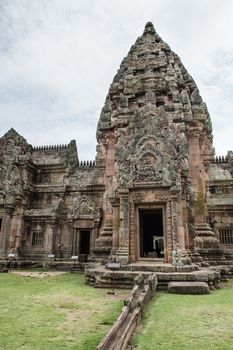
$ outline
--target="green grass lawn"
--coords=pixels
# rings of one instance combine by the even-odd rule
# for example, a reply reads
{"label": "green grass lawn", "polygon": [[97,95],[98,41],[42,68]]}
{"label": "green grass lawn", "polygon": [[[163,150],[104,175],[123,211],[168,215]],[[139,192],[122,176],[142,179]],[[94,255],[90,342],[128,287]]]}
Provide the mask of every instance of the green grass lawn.
{"label": "green grass lawn", "polygon": [[117,296],[109,296],[105,290],[97,290],[84,284],[84,280],[83,276],[68,273],[60,276],[43,278],[43,279],[19,276],[12,274],[0,274],[0,350],[60,350],[58,349],[92,350],[96,347],[117,317],[122,307],[122,300],[127,295],[119,292]]}
{"label": "green grass lawn", "polygon": [[163,292],[158,292],[148,307],[145,317],[132,342],[132,349],[139,350],[233,350],[233,281],[222,285],[222,289],[213,292],[209,295],[176,295]]}

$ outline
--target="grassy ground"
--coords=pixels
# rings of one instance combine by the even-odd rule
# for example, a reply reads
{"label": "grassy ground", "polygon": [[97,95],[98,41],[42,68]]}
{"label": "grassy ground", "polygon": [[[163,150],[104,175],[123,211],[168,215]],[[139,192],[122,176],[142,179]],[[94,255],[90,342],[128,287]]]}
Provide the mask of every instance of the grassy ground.
{"label": "grassy ground", "polygon": [[121,309],[122,305],[121,299],[125,297],[126,293],[115,296],[116,297],[107,295],[106,290],[97,290],[85,285],[83,277],[75,274],[66,274],[54,277],[47,277],[42,279],[36,278],[18,276],[13,274],[0,274],[0,350],[57,350],[62,349],[89,350],[93,350],[100,341],[117,317]]}
{"label": "grassy ground", "polygon": [[214,291],[209,295],[194,296],[190,295],[176,295],[165,293],[158,293],[150,304],[144,320],[132,342],[132,348],[136,350],[208,350],[233,350],[233,281],[223,285],[221,290]]}

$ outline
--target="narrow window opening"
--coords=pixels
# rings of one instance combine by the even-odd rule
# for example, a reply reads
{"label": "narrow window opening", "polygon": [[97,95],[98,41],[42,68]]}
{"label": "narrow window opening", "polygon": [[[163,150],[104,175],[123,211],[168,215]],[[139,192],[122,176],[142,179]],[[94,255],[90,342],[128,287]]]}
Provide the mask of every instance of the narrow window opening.
{"label": "narrow window opening", "polygon": [[32,234],[32,246],[37,247],[43,247],[44,243],[44,235],[43,231],[33,231]]}

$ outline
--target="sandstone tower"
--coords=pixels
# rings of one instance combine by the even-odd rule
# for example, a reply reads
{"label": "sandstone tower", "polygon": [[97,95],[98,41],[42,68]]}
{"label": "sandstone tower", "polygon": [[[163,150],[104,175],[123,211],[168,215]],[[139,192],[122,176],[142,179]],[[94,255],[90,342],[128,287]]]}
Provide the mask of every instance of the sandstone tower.
{"label": "sandstone tower", "polygon": [[213,160],[212,133],[210,119],[207,108],[200,95],[197,86],[182,64],[180,59],[158,35],[151,23],[147,23],[143,34],[131,48],[127,56],[123,61],[110,87],[100,118],[97,130],[98,149],[97,164],[105,169],[106,191],[104,205],[106,227],[113,224],[113,248],[120,260],[133,261],[145,256],[153,250],[153,238],[164,245],[163,254],[166,261],[171,261],[171,251],[178,248],[184,251],[193,251],[194,247],[218,248],[218,243],[207,223],[205,194],[208,166]]}
{"label": "sandstone tower", "polygon": [[97,150],[96,161],[79,163],[75,141],[63,146],[45,146],[33,148],[12,129],[0,139],[1,150],[0,219],[1,224],[0,243],[0,253],[2,258],[10,251],[18,251],[21,259],[45,259],[50,252],[62,260],[76,254],[88,256],[92,261],[106,261],[110,254],[123,264],[143,259],[157,259],[167,262],[172,262],[172,251],[181,249],[183,261],[206,262],[216,264],[226,259],[233,260],[233,154],[229,151],[227,156],[215,158],[212,142],[212,131],[209,113],[196,85],[179,58],[159,36],[150,22],[145,25],[144,34],[138,38],[123,61],[109,89],[97,128]]}

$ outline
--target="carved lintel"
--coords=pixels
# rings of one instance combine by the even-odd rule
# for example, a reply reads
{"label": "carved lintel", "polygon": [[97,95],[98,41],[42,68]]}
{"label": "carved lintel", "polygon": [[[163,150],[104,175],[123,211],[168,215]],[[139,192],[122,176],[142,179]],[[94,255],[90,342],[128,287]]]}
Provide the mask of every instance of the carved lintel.
{"label": "carved lintel", "polygon": [[82,219],[78,220],[75,220],[74,223],[74,228],[90,228],[90,229],[94,228],[94,221],[92,220],[87,220],[89,219],[83,220],[85,219],[81,220]]}
{"label": "carved lintel", "polygon": [[132,194],[132,200],[136,203],[143,203],[154,202],[152,203],[161,202],[166,202],[170,199],[171,195],[170,197],[169,193],[163,192],[156,192],[154,191],[149,193],[139,192],[141,193],[136,192]]}

